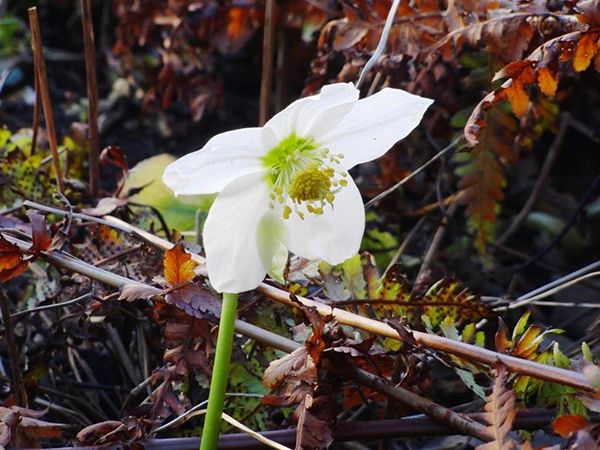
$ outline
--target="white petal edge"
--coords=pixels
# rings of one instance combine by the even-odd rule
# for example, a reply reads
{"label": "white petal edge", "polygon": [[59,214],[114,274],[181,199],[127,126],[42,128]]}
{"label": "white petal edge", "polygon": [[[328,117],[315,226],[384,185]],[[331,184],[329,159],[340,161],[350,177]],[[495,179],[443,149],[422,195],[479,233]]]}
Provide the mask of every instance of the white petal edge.
{"label": "white petal edge", "polygon": [[300,137],[314,137],[330,127],[336,125],[352,109],[359,97],[359,92],[352,83],[338,83],[324,86],[319,94],[297,100],[273,117],[265,124],[265,128],[272,130],[279,141],[294,133]]}
{"label": "white petal edge", "polygon": [[348,185],[336,194],[332,207],[328,205],[322,215],[305,214],[304,220],[300,219],[294,212],[286,222],[288,228],[288,249],[296,255],[309,259],[321,259],[333,265],[341,263],[358,252],[364,231],[365,223],[365,216],[364,207],[360,193],[353,180],[348,178]]}
{"label": "white petal edge", "polygon": [[[243,175],[226,186],[217,196],[209,212],[204,228],[203,236],[206,255],[208,275],[212,286],[219,292],[237,293],[251,290],[257,287],[263,279],[283,236],[277,228],[277,223],[281,224],[280,216],[275,215],[279,212],[269,209],[268,186],[264,180],[265,174],[263,172]],[[271,240],[265,242],[264,236],[268,233]]]}
{"label": "white petal edge", "polygon": [[386,88],[381,91],[367,98],[359,100],[352,109],[336,126],[315,137],[318,143],[334,154],[344,154],[341,164],[345,169],[349,169],[358,164],[378,158],[388,151],[395,143],[409,134],[420,122],[427,108],[432,104],[433,100],[415,95],[399,89]]}
{"label": "white petal edge", "polygon": [[163,182],[177,195],[188,195],[211,194],[220,191],[233,180],[246,174],[264,170],[260,157],[264,155],[265,151],[262,142],[262,128],[245,128],[219,134],[210,139],[202,149],[188,154],[167,166],[163,174]]}

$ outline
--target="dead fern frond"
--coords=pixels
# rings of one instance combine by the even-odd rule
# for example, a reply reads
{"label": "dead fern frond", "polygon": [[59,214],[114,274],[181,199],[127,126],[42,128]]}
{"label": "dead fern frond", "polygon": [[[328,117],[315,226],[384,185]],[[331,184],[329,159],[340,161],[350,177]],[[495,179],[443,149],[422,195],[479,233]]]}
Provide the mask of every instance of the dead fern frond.
{"label": "dead fern frond", "polygon": [[492,441],[478,446],[476,450],[513,450],[517,448],[516,444],[508,435],[512,427],[516,414],[515,404],[516,398],[513,390],[506,387],[506,382],[507,374],[505,365],[498,365],[496,369],[496,378],[492,392],[488,397],[485,407],[486,412],[484,418],[489,425],[486,429],[496,438]]}

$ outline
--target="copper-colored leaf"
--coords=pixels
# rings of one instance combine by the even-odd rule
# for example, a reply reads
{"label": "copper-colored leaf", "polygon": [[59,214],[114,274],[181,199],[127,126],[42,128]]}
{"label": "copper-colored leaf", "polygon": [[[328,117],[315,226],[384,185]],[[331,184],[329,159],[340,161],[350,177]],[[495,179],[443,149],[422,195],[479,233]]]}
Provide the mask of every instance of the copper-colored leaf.
{"label": "copper-colored leaf", "polygon": [[120,147],[116,146],[108,146],[102,150],[100,157],[100,161],[104,164],[109,164],[119,168],[122,170],[124,177],[129,171],[127,160],[123,151]]}
{"label": "copper-colored leaf", "polygon": [[17,265],[21,261],[22,257],[22,251],[15,245],[6,240],[3,236],[0,235],[0,271],[11,269]]}
{"label": "copper-colored leaf", "polygon": [[554,432],[564,438],[568,437],[572,434],[581,430],[589,426],[589,422],[585,417],[578,415],[565,415],[555,419],[552,423],[552,427]]}
{"label": "copper-colored leaf", "polygon": [[599,33],[583,33],[578,41],[573,60],[573,67],[576,72],[580,72],[586,70],[589,66],[592,60],[598,52],[598,39],[600,35]]}
{"label": "copper-colored leaf", "polygon": [[184,248],[182,243],[178,243],[171,249],[165,252],[163,261],[164,269],[164,276],[168,283],[173,286],[187,282],[192,280],[195,276],[194,268],[197,266],[196,262],[191,259],[191,255]]}
{"label": "copper-colored leaf", "polygon": [[557,75],[551,70],[549,68],[543,67],[538,70],[537,75],[538,77],[537,82],[541,92],[546,95],[553,98],[557,91],[558,83]]}
{"label": "copper-colored leaf", "polygon": [[495,335],[495,341],[496,351],[500,353],[504,353],[511,347],[511,343],[507,336],[508,334],[508,329],[506,325],[503,320],[499,317],[499,324],[498,329]]}
{"label": "copper-colored leaf", "polygon": [[23,253],[20,248],[10,242],[0,235],[0,283],[5,282],[19,275],[27,268],[28,262],[23,259]]}
{"label": "copper-colored leaf", "polygon": [[512,427],[516,414],[515,404],[516,398],[512,389],[507,389],[506,384],[507,371],[505,365],[499,364],[496,370],[497,373],[492,392],[488,397],[485,407],[485,421],[490,425],[486,428],[494,437],[493,441],[478,446],[476,450],[512,450],[516,448],[516,444],[508,435]]}
{"label": "copper-colored leaf", "polygon": [[518,117],[524,116],[528,109],[529,105],[529,97],[526,91],[522,82],[518,80],[514,80],[505,90],[506,95],[511,105],[514,114]]}

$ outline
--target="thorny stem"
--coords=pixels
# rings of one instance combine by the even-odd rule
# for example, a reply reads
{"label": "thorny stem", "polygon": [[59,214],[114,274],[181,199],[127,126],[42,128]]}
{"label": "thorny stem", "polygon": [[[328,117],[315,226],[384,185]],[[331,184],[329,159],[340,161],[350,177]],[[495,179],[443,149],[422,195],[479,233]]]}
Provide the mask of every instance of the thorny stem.
{"label": "thorny stem", "polygon": [[200,450],[213,450],[217,448],[220,431],[221,419],[228,379],[235,322],[238,297],[238,294],[224,293],[215,354],[215,358],[211,380],[207,411],[200,446]]}

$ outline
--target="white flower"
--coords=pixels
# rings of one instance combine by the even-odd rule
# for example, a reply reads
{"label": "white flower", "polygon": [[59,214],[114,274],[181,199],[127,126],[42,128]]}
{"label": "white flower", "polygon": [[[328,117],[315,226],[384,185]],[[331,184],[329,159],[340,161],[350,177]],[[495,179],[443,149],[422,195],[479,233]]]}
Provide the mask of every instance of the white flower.
{"label": "white flower", "polygon": [[297,255],[310,259],[320,259],[336,265],[357,253],[365,226],[364,209],[360,193],[347,171],[357,164],[379,158],[397,141],[409,134],[419,123],[432,100],[414,95],[398,89],[387,88],[367,98],[359,100],[359,92],[351,83],[324,86],[320,94],[295,101],[260,128],[246,128],[223,133],[211,138],[204,147],[179,159],[166,168],[162,179],[177,195],[218,194],[206,221],[203,234],[209,279],[214,288],[220,292],[238,293],[256,288],[267,272],[276,253],[281,251],[283,246]]}

